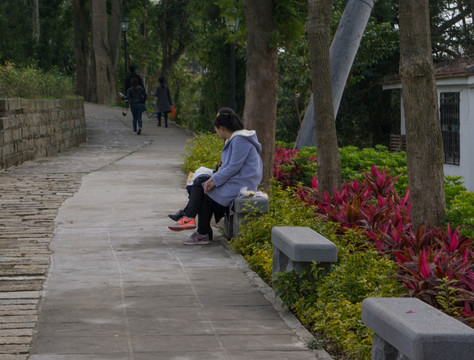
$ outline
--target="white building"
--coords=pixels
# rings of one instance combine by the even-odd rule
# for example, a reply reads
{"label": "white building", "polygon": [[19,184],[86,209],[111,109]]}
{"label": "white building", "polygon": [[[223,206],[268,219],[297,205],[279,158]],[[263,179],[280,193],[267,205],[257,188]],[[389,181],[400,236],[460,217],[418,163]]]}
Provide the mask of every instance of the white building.
{"label": "white building", "polygon": [[[440,118],[443,138],[444,160],[444,176],[462,176],[464,180],[464,186],[470,191],[474,191],[474,146],[472,142],[474,138],[474,58],[464,58],[453,61],[435,65],[435,73],[438,95]],[[401,89],[400,79],[383,84],[383,90],[396,89]],[[405,120],[402,98],[401,103],[401,136],[405,135]]]}

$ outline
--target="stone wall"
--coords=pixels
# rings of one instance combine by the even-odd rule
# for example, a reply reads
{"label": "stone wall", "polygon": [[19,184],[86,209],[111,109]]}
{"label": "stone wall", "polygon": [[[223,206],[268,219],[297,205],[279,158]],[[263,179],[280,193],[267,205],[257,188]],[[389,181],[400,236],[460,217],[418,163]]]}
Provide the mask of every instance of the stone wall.
{"label": "stone wall", "polygon": [[86,138],[86,127],[83,99],[38,100],[30,99],[0,99],[0,169],[5,169],[29,160],[53,155],[85,142]]}

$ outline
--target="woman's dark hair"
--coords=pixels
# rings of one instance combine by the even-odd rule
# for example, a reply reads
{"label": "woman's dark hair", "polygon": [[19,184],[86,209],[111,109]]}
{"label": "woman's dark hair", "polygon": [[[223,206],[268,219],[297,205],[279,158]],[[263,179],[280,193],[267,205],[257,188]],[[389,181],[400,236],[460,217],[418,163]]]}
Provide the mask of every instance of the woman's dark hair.
{"label": "woman's dark hair", "polygon": [[136,88],[138,86],[138,82],[137,78],[132,78],[130,82],[132,87]]}
{"label": "woman's dark hair", "polygon": [[160,76],[159,79],[159,83],[163,85],[164,85],[165,81],[165,78],[162,76]]}
{"label": "woman's dark hair", "polygon": [[223,108],[219,110],[217,115],[213,122],[215,127],[219,127],[223,126],[233,132],[237,130],[242,130],[244,127],[241,120],[235,112],[235,111],[230,108]]}

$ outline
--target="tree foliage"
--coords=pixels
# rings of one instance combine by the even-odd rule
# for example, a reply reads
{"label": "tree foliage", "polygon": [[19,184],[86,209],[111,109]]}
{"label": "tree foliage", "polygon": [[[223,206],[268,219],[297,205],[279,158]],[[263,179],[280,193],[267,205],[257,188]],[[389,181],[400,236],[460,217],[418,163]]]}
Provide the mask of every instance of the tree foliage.
{"label": "tree foliage", "polygon": [[[219,107],[230,105],[230,42],[236,44],[236,85],[237,111],[242,115],[244,105],[246,26],[243,16],[241,0],[168,0],[170,12],[179,15],[185,9],[186,28],[173,17],[167,17],[168,29],[172,27],[173,50],[178,48],[179,32],[188,40],[185,51],[169,71],[170,90],[178,112],[178,121],[195,130],[212,130],[208,121]],[[377,0],[352,69],[342,100],[336,121],[339,145],[372,146],[379,144],[388,146],[390,133],[399,133],[399,101],[388,91],[383,91],[381,85],[386,74],[397,73],[399,53],[398,36],[398,0]],[[72,0],[38,0],[40,40],[34,38],[32,16],[35,0],[0,1],[0,13],[9,15],[0,17],[0,30],[4,35],[0,41],[0,63],[11,61],[18,66],[34,64],[47,71],[53,67],[67,74],[75,74]],[[303,26],[307,19],[307,0],[274,0],[273,18],[276,25],[270,42],[279,49],[279,74],[276,139],[289,142],[295,140],[311,94],[309,47]],[[148,87],[147,91],[152,91],[163,68],[162,34],[160,34],[161,18],[164,13],[162,1],[140,0],[122,1],[122,16],[129,18],[128,46],[129,62],[135,64]],[[472,16],[473,0],[429,0],[433,53],[435,62],[472,53],[474,37]],[[334,0],[331,23],[332,34],[334,34],[348,0]],[[125,72],[123,65],[123,45],[121,41],[120,64],[118,68],[117,88],[121,89]],[[225,25],[228,18],[240,21],[237,31],[229,31]]]}
{"label": "tree foliage", "polygon": [[0,63],[13,62],[19,66],[26,65],[37,65],[45,70],[55,67],[71,76],[74,70],[73,61],[72,32],[72,14],[70,2],[61,0],[39,0],[39,34],[34,33],[32,14],[34,2],[29,0],[10,1],[0,1],[0,29],[2,36],[0,43]]}

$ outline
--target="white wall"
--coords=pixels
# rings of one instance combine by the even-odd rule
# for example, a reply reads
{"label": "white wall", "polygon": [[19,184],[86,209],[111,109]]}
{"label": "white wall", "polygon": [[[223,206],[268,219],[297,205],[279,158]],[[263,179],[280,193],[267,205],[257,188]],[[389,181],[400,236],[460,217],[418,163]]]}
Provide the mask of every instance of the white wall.
{"label": "white wall", "polygon": [[462,176],[464,181],[464,186],[470,191],[474,191],[474,147],[472,143],[474,136],[474,85],[466,82],[466,78],[456,80],[457,84],[452,84],[453,79],[447,79],[438,81],[438,99],[441,92],[460,92],[460,165],[444,164],[444,170],[445,176]]}
{"label": "white wall", "polygon": [[[450,78],[437,80],[438,94],[438,100],[441,92],[460,92],[460,164],[456,165],[444,164],[444,172],[445,176],[463,176],[464,186],[470,191],[474,191],[474,144],[472,144],[474,141],[474,75],[463,78]],[[403,98],[401,98],[401,134],[406,135],[405,124],[405,118],[403,104]],[[383,87],[386,89],[391,89],[400,88],[400,85]]]}

